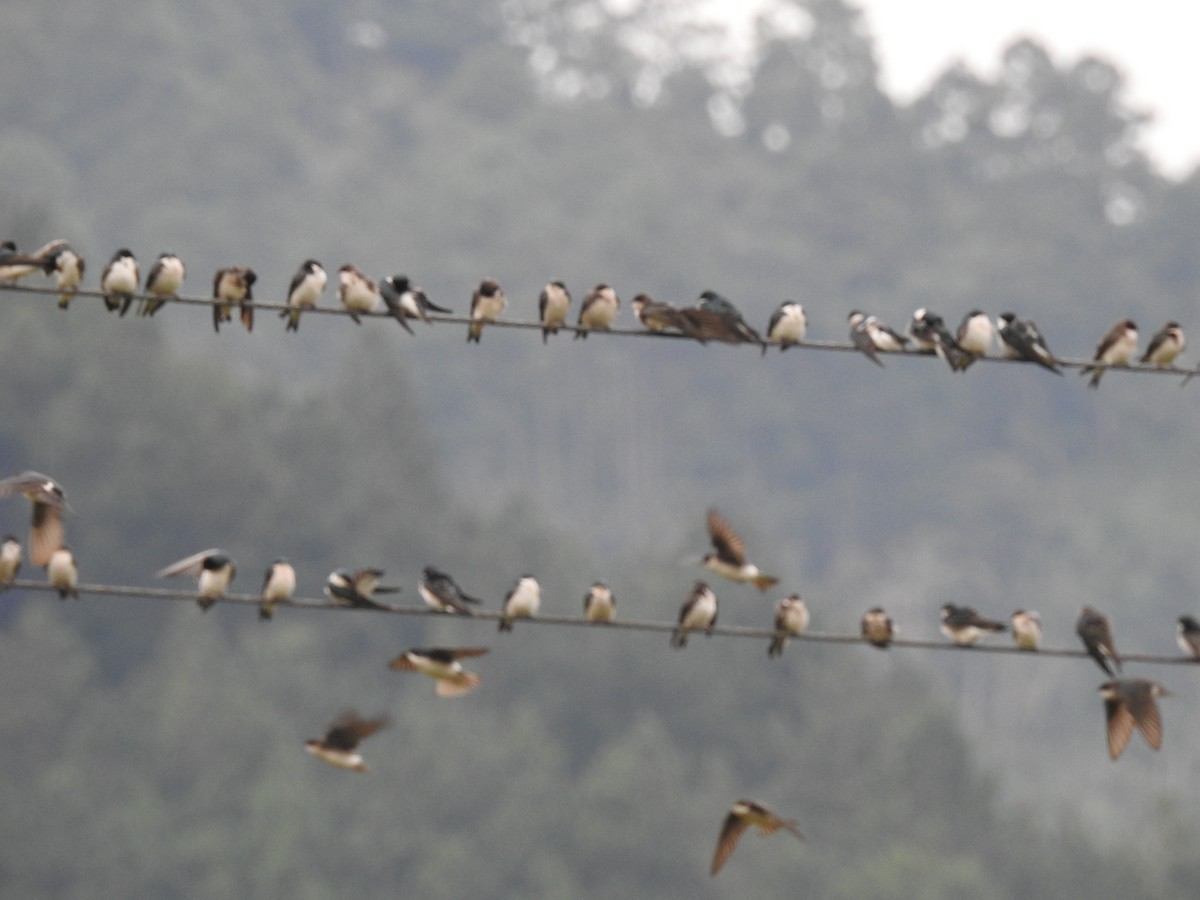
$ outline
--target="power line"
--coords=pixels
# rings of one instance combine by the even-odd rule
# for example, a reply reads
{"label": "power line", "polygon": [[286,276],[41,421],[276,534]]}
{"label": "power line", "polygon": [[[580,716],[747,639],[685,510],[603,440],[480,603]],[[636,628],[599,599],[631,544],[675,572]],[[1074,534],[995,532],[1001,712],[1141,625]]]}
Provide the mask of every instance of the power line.
{"label": "power line", "polygon": [[[277,609],[288,607],[306,610],[376,613],[386,615],[419,616],[463,622],[497,622],[503,617],[499,611],[474,610],[471,616],[443,612],[426,606],[351,607],[316,598],[294,598],[275,603]],[[1014,646],[981,643],[968,647],[945,641],[897,638],[891,641],[889,647],[908,649],[965,652],[976,654],[1014,654],[1027,657],[1091,658],[1084,650],[1042,647],[1036,651],[1022,650]],[[615,620],[611,622],[593,622],[580,617],[539,615],[532,618],[520,619],[521,625],[576,627],[599,631],[629,631],[673,633],[677,626],[672,622],[633,620]],[[196,602],[196,592],[167,589],[97,584],[79,584],[78,591],[81,595],[183,602]],[[858,634],[808,632],[789,636],[790,641],[864,646],[868,642]],[[743,626],[716,626],[710,631],[713,637],[768,641],[776,635],[776,630]],[[1121,653],[1121,661],[1161,665],[1200,666],[1200,659],[1181,655],[1168,656],[1140,653]],[[220,598],[218,604],[258,606],[263,602],[261,596],[249,594],[228,594]],[[11,588],[51,593],[58,590],[47,583],[19,579],[12,582]],[[697,629],[692,635],[707,635],[707,631]]]}
{"label": "power line", "polygon": [[[274,312],[301,312],[303,316],[314,315],[350,316],[351,312],[340,307],[320,306],[298,310],[284,303],[257,300],[241,302],[206,297],[164,296],[149,294],[133,294],[132,299],[208,307],[233,305]],[[1088,359],[1056,357],[1055,362],[1064,369],[1099,369],[1130,373],[1184,376],[1183,385],[1193,377],[1200,375],[1200,368],[1161,367],[1146,363],[1110,364]],[[565,323],[554,327],[565,332],[594,334],[615,337],[633,337],[696,341],[692,336],[678,332],[652,331],[642,328],[616,327],[600,330]],[[850,342],[806,339],[787,345],[791,348],[822,351],[861,352]],[[18,283],[0,283],[0,291],[59,297],[64,292],[54,287],[39,287]],[[543,331],[544,325],[539,320],[499,320],[486,321],[486,328],[503,328]],[[474,321],[468,316],[429,313],[426,320],[430,325],[470,325]],[[933,352],[907,348],[895,351],[879,351],[886,357],[938,358]],[[983,363],[1037,364],[1032,361],[1014,357],[988,355],[974,358]],[[353,313],[360,318],[395,319],[389,310]],[[97,290],[77,289],[71,297],[105,298],[105,293]],[[767,347],[781,346],[777,341],[764,340]],[[759,343],[741,342],[752,348],[760,348]],[[711,338],[707,343],[725,343]]]}

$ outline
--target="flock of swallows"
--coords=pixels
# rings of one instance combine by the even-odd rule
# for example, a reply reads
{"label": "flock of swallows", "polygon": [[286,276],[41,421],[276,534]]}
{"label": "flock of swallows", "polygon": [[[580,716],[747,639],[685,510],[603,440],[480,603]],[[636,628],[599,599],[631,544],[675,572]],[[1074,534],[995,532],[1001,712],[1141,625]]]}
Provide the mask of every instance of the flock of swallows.
{"label": "flock of swallows", "polygon": [[[1061,376],[1063,363],[1051,353],[1037,324],[1007,311],[993,321],[981,310],[971,310],[953,333],[940,315],[923,308],[915,310],[906,335],[898,332],[876,317],[854,309],[848,316],[850,343],[878,366],[884,365],[878,354],[911,350],[938,355],[955,371],[964,371],[999,343],[1005,357],[1032,362]],[[639,293],[631,302],[638,322],[649,331],[678,333],[701,342],[756,343],[765,351],[774,343],[783,350],[807,340],[808,317],[801,303],[784,300],[771,316],[764,336],[748,325],[734,304],[714,291],[705,290],[693,307],[680,308]],[[177,299],[188,270],[175,253],[160,253],[142,285],[139,266],[133,253],[124,247],[115,253],[101,274],[100,288],[106,308],[124,316],[138,298],[140,316],[152,316],[168,301]],[[389,275],[377,283],[353,265],[345,264],[338,271],[341,306],[356,323],[382,306],[411,334],[408,318],[430,321],[430,313],[450,314],[452,310],[436,305],[403,274]],[[1106,369],[1134,363],[1170,371],[1187,344],[1178,322],[1167,322],[1153,337],[1143,354],[1137,358],[1138,327],[1130,318],[1116,323],[1098,342],[1090,365],[1082,366],[1080,374],[1091,375],[1089,386],[1096,389]],[[86,262],[66,241],[60,238],[28,254],[19,253],[11,240],[0,243],[0,283],[10,283],[39,271],[54,279],[64,309],[81,286]],[[212,311],[214,329],[231,320],[235,304],[246,330],[253,329],[255,271],[245,266],[219,268],[213,278]],[[303,310],[316,309],[329,277],[319,261],[306,259],[293,277],[280,317],[287,320],[286,331],[297,331]],[[588,292],[582,301],[574,329],[576,338],[586,338],[590,331],[610,329],[620,310],[621,300],[613,288],[601,282]],[[486,323],[498,321],[506,306],[506,295],[497,280],[484,278],[471,297],[468,342],[479,342]],[[566,325],[573,297],[562,281],[552,281],[539,293],[538,312],[544,340]]]}
{"label": "flock of swallows", "polygon": [[[1032,362],[1061,376],[1062,370],[1035,323],[1006,312],[993,322],[979,309],[967,314],[954,334],[938,314],[919,308],[903,336],[876,317],[854,309],[848,316],[850,342],[881,368],[879,354],[914,349],[938,355],[955,371],[963,371],[999,342],[1005,356]],[[649,331],[675,331],[701,342],[758,343],[765,353],[771,342],[785,350],[807,339],[807,316],[801,304],[785,300],[770,317],[765,338],[748,325],[732,302],[709,289],[692,308],[678,308],[640,293],[631,301],[638,322]],[[1086,649],[1111,679],[1098,689],[1104,701],[1109,756],[1120,757],[1135,727],[1156,751],[1162,744],[1162,724],[1156,699],[1168,693],[1161,684],[1147,679],[1114,677],[1121,667],[1107,617],[1085,605],[1075,627]],[[34,471],[0,480],[0,499],[19,492],[33,501],[29,556],[63,597],[77,596],[78,568],[64,538],[62,514],[70,509],[60,484]],[[448,314],[402,275],[388,276],[377,284],[350,263],[339,268],[339,298],[353,321],[383,305],[410,334],[409,318],[428,320],[430,312]],[[64,240],[53,241],[31,254],[20,254],[11,240],[0,244],[0,282],[9,283],[38,271],[53,277],[64,309],[81,285],[86,263]],[[413,648],[391,660],[391,669],[420,672],[436,679],[438,696],[459,696],[479,686],[482,677],[463,668],[460,660],[488,653],[487,647]],[[350,711],[331,724],[322,738],[309,740],[305,749],[329,764],[354,771],[366,771],[358,744],[386,724],[385,717],[365,719]],[[708,529],[713,548],[701,562],[719,575],[766,590],[778,582],[747,561],[742,540],[715,510],[708,511]],[[709,872],[718,873],[746,829],[755,825],[763,835],[783,829],[803,838],[794,821],[782,819],[758,801],[737,800],[723,821]],[[193,575],[198,580],[198,604],[206,610],[226,593],[237,569],[232,558],[222,550],[210,548],[161,569],[159,576]],[[255,271],[242,266],[218,269],[213,282],[213,326],[232,320],[234,304],[247,331],[253,329]],[[372,596],[400,589],[382,585],[380,569],[337,569],[328,576],[324,591],[336,605],[381,607]],[[100,286],[107,309],[128,313],[141,285],[139,266],[130,250],[120,249],[103,269]],[[1136,356],[1138,335],[1135,323],[1127,318],[1113,326],[1097,344],[1092,364],[1081,369],[1095,389],[1107,367],[1128,366]],[[140,297],[139,316],[153,316],[167,300],[177,299],[187,268],[175,254],[162,253],[151,268]],[[682,606],[670,645],[683,648],[691,631],[711,631],[717,621],[717,597],[707,583],[698,580]],[[286,330],[296,331],[304,309],[315,309],[328,281],[321,263],[308,258],[294,276],[287,295]],[[451,576],[429,565],[418,590],[427,605],[446,612],[468,615],[479,600],[463,591]],[[948,604],[941,609],[941,631],[958,645],[971,646],[985,634],[1006,631],[1008,626],[981,616],[973,608]],[[586,295],[579,309],[575,337],[612,327],[621,306],[615,289],[600,283]],[[505,292],[494,279],[484,279],[472,296],[467,341],[479,342],[485,323],[498,320],[506,305]],[[768,656],[780,656],[789,637],[806,631],[810,611],[797,593],[780,600]],[[514,619],[538,614],[541,590],[533,575],[522,575],[505,597],[499,630],[511,630]],[[273,561],[264,578],[260,616],[269,620],[277,603],[291,600],[296,588],[295,570],[284,558]],[[544,341],[565,325],[573,298],[560,280],[543,288],[537,305]],[[1169,322],[1155,334],[1139,362],[1170,369],[1186,345],[1179,323]],[[886,649],[895,634],[892,619],[878,606],[862,616],[861,635],[869,644]],[[1042,636],[1038,613],[1019,609],[1010,619],[1017,647],[1036,652]],[[597,581],[584,599],[585,619],[596,622],[613,621],[616,600],[606,584]],[[12,583],[21,564],[21,544],[9,534],[0,545],[0,590]],[[1200,660],[1200,622],[1182,615],[1177,639],[1184,652]]]}

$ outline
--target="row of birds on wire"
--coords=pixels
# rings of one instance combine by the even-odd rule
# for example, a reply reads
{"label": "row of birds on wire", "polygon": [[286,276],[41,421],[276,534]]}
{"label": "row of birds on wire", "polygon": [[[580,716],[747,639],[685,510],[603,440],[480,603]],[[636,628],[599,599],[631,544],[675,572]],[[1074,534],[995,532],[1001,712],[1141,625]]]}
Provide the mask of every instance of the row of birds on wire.
{"label": "row of birds on wire", "polygon": [[[1109,753],[1114,760],[1121,755],[1135,725],[1154,749],[1161,747],[1162,727],[1155,699],[1168,693],[1161,684],[1145,679],[1120,677],[1122,665],[1107,616],[1085,605],[1076,621],[1076,632],[1086,651],[1111,679],[1099,688],[1105,703]],[[65,542],[64,514],[71,511],[60,483],[38,472],[28,471],[0,480],[0,499],[21,493],[31,501],[30,561],[46,569],[49,584],[64,598],[78,595],[78,564]],[[714,508],[706,516],[711,548],[699,563],[721,577],[767,591],[779,582],[748,560],[742,538]],[[486,654],[487,648],[437,648],[415,648],[391,661],[392,669],[420,672],[436,680],[438,696],[458,696],[480,685],[480,676],[463,668],[460,659]],[[157,577],[191,576],[197,579],[196,601],[206,611],[228,593],[237,569],[231,554],[215,548],[190,555],[159,570]],[[329,574],[323,591],[335,605],[363,609],[391,609],[374,598],[401,588],[382,584],[383,569],[338,569]],[[682,650],[692,632],[711,634],[718,621],[718,598],[707,582],[699,580],[681,605],[670,646]],[[418,589],[422,599],[433,610],[467,616],[483,602],[462,589],[450,574],[427,565]],[[973,646],[985,636],[1009,631],[1009,625],[982,615],[970,607],[947,603],[941,610],[941,632],[958,646]],[[798,593],[784,597],[776,607],[768,657],[780,657],[790,637],[804,634],[810,623],[810,610]],[[498,630],[511,631],[516,619],[537,617],[541,604],[541,586],[532,574],[520,576],[503,600]],[[270,620],[277,605],[291,603],[297,587],[296,569],[281,557],[267,567],[261,590],[259,617]],[[1011,615],[1011,631],[1017,649],[1037,652],[1042,642],[1042,623],[1037,611],[1019,610]],[[616,598],[607,584],[598,580],[584,597],[584,621],[611,624],[616,614]],[[878,606],[861,616],[861,640],[882,649],[892,644],[896,631],[892,618]],[[22,548],[16,537],[7,534],[0,544],[0,590],[12,584],[21,566]],[[1186,656],[1200,662],[1200,622],[1190,615],[1180,616],[1176,640]]]}
{"label": "row of birds on wire", "polygon": [[[938,355],[957,373],[988,356],[998,342],[1004,358],[1034,363],[1060,376],[1067,362],[1053,355],[1036,323],[1006,311],[993,322],[982,310],[970,310],[953,333],[940,315],[923,308],[915,311],[905,335],[873,316],[854,309],[848,316],[850,344],[878,366],[885,366],[879,354],[912,352]],[[808,317],[801,303],[785,299],[773,313],[763,335],[750,326],[733,303],[713,290],[704,290],[694,306],[680,308],[639,293],[631,302],[636,319],[648,331],[683,336],[701,342],[748,343],[785,350],[808,340]],[[100,293],[107,309],[124,316],[137,300],[139,316],[152,316],[167,302],[177,301],[188,269],[175,253],[160,253],[142,284],[139,265],[132,251],[122,248],[113,255],[101,274]],[[411,334],[410,318],[431,322],[431,314],[452,315],[452,310],[435,304],[403,274],[390,275],[377,282],[350,263],[338,269],[340,307],[357,323],[382,308]],[[1090,363],[1079,365],[1081,374],[1090,375],[1089,386],[1096,389],[1106,369],[1139,363],[1145,368],[1180,372],[1188,382],[1194,373],[1174,367],[1187,343],[1180,324],[1171,320],[1154,334],[1142,355],[1138,356],[1138,329],[1133,319],[1122,319],[1100,338]],[[551,281],[538,297],[538,319],[545,341],[561,329],[573,329],[577,338],[612,329],[622,303],[610,285],[599,283],[583,298],[574,327],[567,322],[573,298],[562,281]],[[18,252],[12,240],[0,244],[0,284],[11,284],[38,271],[52,278],[64,310],[81,288],[86,262],[65,240],[54,240],[28,255]],[[214,275],[211,304],[214,330],[232,319],[235,305],[244,328],[253,330],[257,274],[246,265],[219,268]],[[316,309],[329,281],[325,268],[314,259],[306,259],[293,277],[280,318],[286,319],[285,331],[297,331],[303,311]],[[467,342],[480,342],[485,324],[498,322],[507,305],[506,293],[495,279],[484,278],[471,296]]]}

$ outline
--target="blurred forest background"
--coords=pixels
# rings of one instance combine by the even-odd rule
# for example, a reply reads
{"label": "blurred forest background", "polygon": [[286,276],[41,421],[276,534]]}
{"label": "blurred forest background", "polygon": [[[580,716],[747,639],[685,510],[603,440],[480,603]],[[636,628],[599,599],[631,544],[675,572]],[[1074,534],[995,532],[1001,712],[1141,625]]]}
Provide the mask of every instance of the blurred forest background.
{"label": "blurred forest background", "polygon": [[[870,24],[845,0],[785,3],[762,25],[756,58],[731,61],[682,0],[609,8],[590,0],[127,3],[17,0],[0,28],[0,234],[26,248],[63,236],[87,257],[89,288],[116,247],[130,246],[144,265],[171,249],[189,264],[187,293],[205,295],[217,266],[252,264],[261,298],[279,300],[303,258],[410,276],[458,313],[483,275],[504,284],[511,318],[533,318],[541,285],[561,277],[579,298],[596,281],[684,304],[709,287],[729,295],[758,328],[785,296],[806,304],[812,337],[840,339],[855,306],[900,326],[922,305],[954,321],[973,307],[1034,317],[1058,354],[1084,357],[1116,319],[1133,316],[1147,336],[1168,318],[1198,329],[1200,181],[1162,178],[1138,145],[1144,114],[1125,103],[1121,71],[1099,58],[1060,62],[1029,40],[1010,46],[994,81],[952,68],[911,106],[897,106],[878,90]],[[1115,765],[1105,751],[1099,671],[1089,661],[792,644],[777,663],[755,642],[711,639],[672,653],[661,635],[521,627],[499,639],[480,623],[281,611],[266,625],[250,609],[114,599],[65,604],[13,591],[0,598],[0,772],[0,887],[6,896],[720,897],[795,894],[841,898],[1194,897],[1199,874],[1197,670],[1128,668],[1166,683],[1164,748],[1156,755],[1137,738]],[[83,298],[62,314],[50,298],[4,293],[0,313],[0,475],[35,467],[61,480],[78,515],[67,526],[86,581],[150,585],[159,566],[208,546],[225,546],[240,563],[235,589],[255,591],[270,558],[290,556],[310,597],[334,566],[382,565],[414,603],[420,567],[438,564],[494,605],[522,571],[541,578],[545,612],[575,613],[590,582],[606,577],[626,618],[672,619],[698,571],[679,562],[705,549],[704,510],[715,504],[744,535],[757,562],[807,598],[817,630],[852,631],[866,607],[885,605],[907,637],[936,637],[939,606],[962,601],[999,618],[1020,607],[1040,609],[1050,645],[1074,646],[1073,620],[1084,602],[1111,615],[1119,649],[1173,654],[1175,617],[1198,609],[1197,390],[1168,379],[1108,376],[1098,392],[1031,367],[979,365],[961,376],[932,361],[893,360],[881,371],[854,355],[692,345],[493,330],[468,349],[462,331],[308,316],[294,337],[273,316],[214,336],[206,311],[176,305],[152,320],[117,319]],[[395,652],[431,644],[492,644],[480,691],[440,702],[426,680],[385,670]],[[797,817],[808,843],[748,838],[716,880],[706,874],[721,816],[742,795]],[[363,745],[371,771],[358,777],[317,764],[301,747],[345,707],[390,715],[393,726]],[[775,597],[716,582],[724,624],[767,625]],[[28,503],[0,504],[0,529],[26,533]]]}

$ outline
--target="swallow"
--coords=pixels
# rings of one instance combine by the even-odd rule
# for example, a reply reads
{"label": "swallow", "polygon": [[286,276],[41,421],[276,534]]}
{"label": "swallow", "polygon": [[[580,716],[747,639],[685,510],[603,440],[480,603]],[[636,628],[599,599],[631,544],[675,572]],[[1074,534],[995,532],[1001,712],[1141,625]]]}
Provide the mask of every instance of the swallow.
{"label": "swallow", "polygon": [[710,636],[717,622],[718,602],[716,595],[704,581],[697,581],[681,607],[677,626],[671,637],[670,645],[678,649],[686,646],[689,630],[703,630]]}
{"label": "swallow", "polygon": [[0,592],[7,590],[14,580],[22,565],[22,548],[18,539],[13,534],[6,534],[0,544]]}
{"label": "swallow", "polygon": [[1116,673],[1121,671],[1121,659],[1114,647],[1113,638],[1108,618],[1090,606],[1084,605],[1076,624],[1076,631],[1083,642],[1088,653],[1110,677],[1115,675],[1112,665],[1116,667]]}
{"label": "swallow", "polygon": [[1021,650],[1035,651],[1039,649],[1042,636],[1042,630],[1040,616],[1036,611],[1017,610],[1011,616],[1012,631],[1015,644]]}
{"label": "swallow", "polygon": [[538,303],[539,318],[543,327],[543,344],[547,343],[549,335],[557,333],[559,329],[565,322],[572,298],[563,281],[552,281],[545,286],[539,294]]}
{"label": "swallow", "polygon": [[962,368],[967,368],[976,359],[987,355],[995,338],[995,328],[989,317],[980,310],[976,309],[966,314],[961,322],[955,337],[958,346],[968,357]]}
{"label": "swallow", "polygon": [[714,549],[703,557],[701,562],[704,566],[728,579],[742,583],[751,583],[761,591],[765,591],[777,583],[777,578],[764,574],[754,565],[746,561],[743,541],[715,509],[709,509],[707,519],[707,525],[711,543]]}
{"label": "swallow", "polygon": [[[343,307],[349,314],[355,324],[361,325],[360,314],[374,312],[381,300],[381,295],[375,282],[352,264],[345,264],[339,270],[339,297]],[[396,319],[402,327],[412,335],[412,330],[401,316]]]}
{"label": "swallow", "polygon": [[178,298],[178,292],[186,276],[186,266],[179,257],[168,251],[160,254],[148,274],[145,285],[145,294],[154,296],[142,300],[139,311],[140,316],[152,316],[163,306],[167,299]]}
{"label": "swallow", "polygon": [[326,287],[328,279],[327,272],[316,259],[305,259],[294,275],[289,286],[287,298],[287,308],[279,313],[279,318],[286,318],[285,332],[297,332],[303,309],[314,309]]}
{"label": "swallow", "polygon": [[430,301],[424,291],[419,287],[411,284],[409,278],[402,273],[385,277],[380,284],[380,294],[390,313],[404,324],[404,320],[410,318],[418,318],[430,324],[429,312],[451,314],[451,310],[438,306]]}
{"label": "swallow", "polygon": [[296,587],[296,574],[294,568],[287,559],[281,557],[273,561],[266,571],[261,592],[261,601],[259,607],[259,618],[264,621],[272,618],[276,603],[290,601],[294,595]]}
{"label": "swallow", "polygon": [[1172,367],[1176,358],[1184,351],[1186,344],[1184,333],[1177,322],[1171,321],[1163,326],[1152,338],[1145,352],[1140,359],[1140,363],[1153,365],[1159,368],[1165,368]]}
{"label": "swallow", "polygon": [[745,322],[741,314],[730,300],[711,290],[705,290],[700,296],[696,305],[698,309],[715,317],[719,325],[713,339],[734,343],[746,342],[760,344],[764,343],[761,336]]}
{"label": "swallow", "polygon": [[926,319],[928,313],[925,308],[919,308],[914,312],[909,325],[908,333],[917,350],[924,353],[932,354],[937,352],[938,342],[938,337],[935,331]]}
{"label": "swallow", "polygon": [[647,294],[641,293],[632,298],[631,305],[636,319],[647,331],[656,332],[665,332],[672,328],[688,333],[688,329],[681,318],[681,311],[671,304],[657,301]]}
{"label": "swallow", "polygon": [[65,599],[69,596],[80,600],[78,589],[78,569],[74,556],[66,546],[61,546],[53,552],[46,568],[49,584],[58,590],[60,599]]}
{"label": "swallow", "polygon": [[531,618],[536,615],[540,605],[541,595],[540,585],[532,575],[527,574],[520,577],[514,586],[507,594],[503,602],[502,616],[499,622],[498,631],[512,631],[514,618]]}
{"label": "swallow", "polygon": [[[767,329],[767,340],[777,343],[782,351],[806,339],[807,331],[807,315],[802,305],[795,301],[784,300],[770,317]],[[766,354],[767,346],[764,342],[762,353]]]}
{"label": "swallow", "polygon": [[84,259],[69,246],[64,246],[48,258],[44,266],[45,273],[55,278],[55,287],[61,292],[58,304],[60,309],[67,309],[71,300],[82,282],[86,267]]}
{"label": "swallow", "polygon": [[471,322],[468,329],[468,342],[479,343],[485,322],[496,320],[504,310],[506,303],[505,294],[498,282],[490,278],[484,278],[473,294],[470,307]]}
{"label": "swallow", "polygon": [[619,311],[620,300],[614,289],[603,283],[599,283],[583,299],[578,317],[575,338],[586,338],[590,330],[609,330]]}
{"label": "swallow", "polygon": [[183,559],[164,568],[155,575],[160,578],[182,575],[192,575],[198,579],[197,603],[202,611],[207,611],[226,593],[236,573],[236,564],[226,551],[216,548],[212,548]]}
{"label": "swallow", "polygon": [[355,712],[347,712],[329,726],[323,739],[311,739],[306,742],[306,750],[322,761],[339,768],[363,773],[367,768],[361,755],[357,750],[359,743],[386,725],[387,721],[385,716],[367,720],[361,719]]}
{"label": "swallow", "polygon": [[1104,701],[1106,720],[1107,741],[1110,758],[1115,761],[1123,753],[1135,725],[1153,750],[1161,749],[1163,729],[1156,698],[1168,695],[1168,691],[1159,683],[1140,678],[1110,680],[1099,687],[1099,691]]}
{"label": "swallow", "polygon": [[848,314],[849,336],[852,345],[880,368],[885,366],[878,358],[876,346],[867,329],[867,316],[859,310],[853,310]]}
{"label": "swallow", "polygon": [[973,362],[974,357],[959,346],[956,339],[949,331],[940,315],[921,309],[914,313],[914,321],[919,315],[924,327],[909,330],[916,342],[918,332],[924,340],[932,339],[934,352],[948,364],[953,371],[963,371]]}
{"label": "swallow", "polygon": [[0,245],[0,283],[15,284],[16,280],[44,268],[45,262],[34,254],[25,254],[18,252],[15,243],[10,240],[5,240]]}
{"label": "swallow", "polygon": [[483,647],[467,648],[446,648],[412,649],[398,656],[389,663],[391,670],[420,672],[438,681],[434,692],[441,697],[451,697],[460,696],[476,688],[483,681],[480,675],[463,669],[459,659],[485,655],[489,648]]}
{"label": "swallow", "polygon": [[792,594],[781,600],[777,606],[774,620],[775,634],[768,648],[768,657],[776,657],[782,654],[789,636],[802,634],[808,627],[810,616],[809,610],[799,594]]}
{"label": "swallow", "polygon": [[[1184,653],[1196,659],[1200,659],[1200,622],[1190,615],[1179,616],[1178,622],[1177,641],[1179,646]],[[6,541],[5,547],[7,551],[7,541],[12,540],[11,535]]]}
{"label": "swallow", "polygon": [[[1093,361],[1113,366],[1127,366],[1135,353],[1138,336],[1136,325],[1132,319],[1126,319],[1117,323],[1106,333],[1097,346]],[[1088,386],[1097,389],[1106,367],[1086,366],[1081,369],[1081,375],[1093,373]]]}
{"label": "swallow", "polygon": [[874,315],[867,315],[864,324],[866,332],[877,350],[885,352],[901,352],[905,350],[910,338],[900,334]]}
{"label": "swallow", "polygon": [[802,842],[804,838],[799,830],[795,821],[781,818],[759,802],[749,799],[740,799],[734,803],[723,822],[711,864],[710,875],[715,876],[721,869],[735,849],[744,831],[751,826],[755,826],[761,835],[768,836],[782,829],[789,831]]}
{"label": "swallow", "polygon": [[32,502],[32,516],[29,543],[31,563],[35,566],[44,567],[49,563],[51,556],[63,543],[65,530],[62,518],[63,512],[72,512],[62,488],[53,478],[28,469],[18,475],[0,479],[0,499],[19,492]]}
{"label": "swallow", "polygon": [[464,615],[474,615],[468,604],[480,605],[482,601],[463,592],[452,577],[432,566],[426,566],[423,571],[423,579],[419,587],[419,593],[429,606],[440,611],[458,613]]}
{"label": "swallow", "polygon": [[946,604],[941,608],[941,632],[959,646],[970,646],[976,643],[987,632],[996,633],[1006,631],[1008,627],[1002,623],[987,619],[979,614],[971,607]]}
{"label": "swallow", "polygon": [[1033,362],[1060,376],[1063,374],[1056,359],[1048,349],[1043,337],[1035,323],[1027,319],[1017,319],[1014,313],[1006,312],[997,318],[997,334],[1006,356]]}
{"label": "swallow", "polygon": [[881,607],[874,607],[866,612],[861,619],[860,631],[862,638],[877,648],[887,648],[894,637],[894,626],[893,621]]}
{"label": "swallow", "polygon": [[248,331],[252,330],[254,313],[252,288],[257,279],[256,273],[247,266],[220,268],[214,275],[213,290],[213,320],[214,330],[218,332],[221,321],[232,321],[232,305],[237,302],[240,307],[239,319]]}
{"label": "swallow", "polygon": [[105,305],[108,311],[120,310],[119,315],[124,316],[132,303],[134,294],[138,289],[140,274],[139,266],[132,252],[125,247],[116,251],[104,269],[101,276],[101,288]]}
{"label": "swallow", "polygon": [[398,593],[401,589],[395,586],[383,586],[378,583],[384,570],[370,568],[355,570],[340,568],[329,573],[324,590],[325,594],[338,606],[383,610],[392,609],[371,599],[377,593]]}
{"label": "swallow", "polygon": [[616,599],[606,582],[601,580],[594,583],[588,591],[583,600],[584,616],[586,621],[608,623],[615,619]]}

